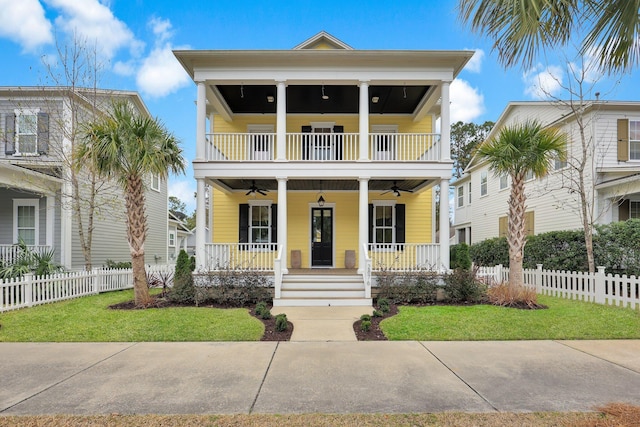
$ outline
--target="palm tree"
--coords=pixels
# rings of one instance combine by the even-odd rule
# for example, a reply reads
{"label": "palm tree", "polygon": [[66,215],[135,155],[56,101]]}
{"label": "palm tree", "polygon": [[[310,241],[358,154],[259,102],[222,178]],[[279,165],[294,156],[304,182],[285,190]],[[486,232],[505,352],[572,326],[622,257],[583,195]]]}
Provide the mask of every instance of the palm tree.
{"label": "palm tree", "polygon": [[585,34],[580,43],[580,53],[584,55],[596,53],[601,71],[618,73],[630,71],[640,61],[640,0],[459,0],[458,10],[460,19],[471,27],[475,33],[486,35],[494,41],[493,49],[497,50],[500,62],[508,68],[520,63],[523,68],[531,68],[540,49],[561,47],[567,44],[574,33]]}
{"label": "palm tree", "polygon": [[87,124],[84,128],[84,136],[76,154],[79,160],[77,165],[92,164],[101,177],[118,181],[123,190],[127,217],[127,236],[131,254],[134,283],[135,303],[139,306],[146,306],[150,301],[146,278],[144,259],[145,252],[144,245],[148,228],[145,212],[145,178],[151,175],[156,175],[165,180],[169,173],[183,173],[185,166],[178,140],[156,119],[138,114],[128,102],[118,101],[113,104],[111,113]]}
{"label": "palm tree", "polygon": [[514,287],[523,285],[523,252],[526,241],[525,216],[526,205],[525,182],[528,173],[538,178],[547,174],[554,159],[564,159],[566,155],[566,135],[554,128],[543,128],[537,121],[528,121],[503,128],[496,137],[480,145],[476,151],[479,158],[488,161],[490,169],[497,175],[508,174],[511,178],[511,184],[508,215],[508,229],[507,238],[509,249],[509,284]]}

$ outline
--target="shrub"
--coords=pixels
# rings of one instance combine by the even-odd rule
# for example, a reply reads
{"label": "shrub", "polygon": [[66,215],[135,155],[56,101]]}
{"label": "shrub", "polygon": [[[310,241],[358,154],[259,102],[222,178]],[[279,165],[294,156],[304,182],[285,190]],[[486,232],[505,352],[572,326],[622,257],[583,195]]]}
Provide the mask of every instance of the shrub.
{"label": "shrub", "polygon": [[537,303],[537,294],[535,288],[524,286],[515,287],[507,284],[500,284],[502,285],[493,286],[488,289],[487,296],[490,303],[494,305],[500,306],[522,308],[542,308],[542,306]]}
{"label": "shrub", "polygon": [[369,320],[362,320],[360,326],[360,327],[363,332],[366,332],[370,330],[371,326],[371,321]]}
{"label": "shrub", "polygon": [[453,245],[450,248],[450,268],[453,269],[461,268],[462,269],[467,270],[471,268],[471,259],[469,253],[469,246],[463,242],[459,244]]}
{"label": "shrub", "polygon": [[281,314],[276,315],[275,325],[276,331],[281,332],[287,330],[288,326],[286,314],[283,313]]}
{"label": "shrub", "polygon": [[509,263],[508,248],[506,237],[501,237],[497,238],[489,239],[476,243],[471,246],[469,251],[471,259],[476,265],[483,266],[494,266],[500,264],[507,266]]}
{"label": "shrub", "polygon": [[255,314],[259,316],[261,316],[264,312],[268,310],[267,307],[267,303],[263,301],[261,301],[257,303],[255,309]]}
{"label": "shrub", "polygon": [[594,254],[596,265],[606,266],[607,272],[640,276],[640,219],[631,219],[626,221],[613,223],[597,227],[597,236],[594,236]]}
{"label": "shrub", "polygon": [[575,230],[571,231],[555,231],[527,237],[527,241],[524,252],[523,267],[533,269],[537,267],[537,264],[543,264],[544,268],[550,270],[581,271],[588,271],[586,248],[584,241],[584,234],[582,230]]}
{"label": "shrub", "polygon": [[383,317],[384,315],[384,313],[382,311],[378,310],[374,310],[372,316],[375,317]]}
{"label": "shrub", "polygon": [[258,272],[232,268],[227,268],[196,275],[197,287],[196,303],[207,302],[226,306],[239,307],[246,307],[271,298],[270,283],[268,277]]}
{"label": "shrub", "polygon": [[360,316],[360,320],[365,321],[370,321],[371,319],[371,315],[368,314],[364,314]]}
{"label": "shrub", "polygon": [[131,261],[125,261],[117,262],[110,259],[105,260],[105,266],[106,268],[115,269],[125,269],[132,268],[132,266]]}
{"label": "shrub", "polygon": [[382,281],[378,280],[379,287],[378,298],[384,298],[394,303],[421,304],[425,304],[435,302],[437,297],[438,282],[440,278],[437,274],[427,271],[419,271],[417,272],[395,273],[384,273]]}
{"label": "shrub", "polygon": [[459,268],[448,274],[444,278],[446,294],[449,301],[456,303],[476,303],[481,301],[484,297],[486,293],[486,285],[477,280],[475,271],[471,270],[464,270]]}
{"label": "shrub", "polygon": [[63,271],[63,267],[57,264],[53,261],[55,254],[54,249],[40,253],[36,252],[29,248],[22,240],[17,244],[18,252],[16,260],[11,264],[4,264],[0,263],[0,279],[4,279],[21,277],[25,274],[32,273],[37,276],[41,276],[50,275],[58,272]]}
{"label": "shrub", "polygon": [[179,303],[189,304],[195,302],[196,299],[194,283],[193,277],[190,268],[190,262],[187,253],[183,250],[181,250],[177,259],[174,274],[174,286],[169,296],[169,300]]}
{"label": "shrub", "polygon": [[382,312],[383,313],[388,313],[390,310],[390,304],[388,299],[378,297],[377,302],[378,306]]}
{"label": "shrub", "polygon": [[261,314],[260,317],[265,320],[271,319],[272,315],[269,309],[265,309]]}

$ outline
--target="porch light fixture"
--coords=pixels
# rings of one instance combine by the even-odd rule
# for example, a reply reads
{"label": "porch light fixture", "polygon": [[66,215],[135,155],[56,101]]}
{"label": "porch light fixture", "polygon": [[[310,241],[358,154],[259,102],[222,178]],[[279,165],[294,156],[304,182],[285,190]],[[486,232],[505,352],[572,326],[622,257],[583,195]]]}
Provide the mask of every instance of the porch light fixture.
{"label": "porch light fixture", "polygon": [[379,101],[379,97],[377,96],[373,96],[372,99],[372,103],[377,104]]}
{"label": "porch light fixture", "polygon": [[269,103],[273,103],[275,99],[274,96],[270,95],[267,95],[267,102]]}
{"label": "porch light fixture", "polygon": [[323,84],[322,87],[322,99],[324,100],[328,100],[329,98],[329,96],[325,94],[325,89]]}
{"label": "porch light fixture", "polygon": [[317,201],[318,205],[321,207],[323,207],[325,204],[325,200],[322,194],[321,194]]}

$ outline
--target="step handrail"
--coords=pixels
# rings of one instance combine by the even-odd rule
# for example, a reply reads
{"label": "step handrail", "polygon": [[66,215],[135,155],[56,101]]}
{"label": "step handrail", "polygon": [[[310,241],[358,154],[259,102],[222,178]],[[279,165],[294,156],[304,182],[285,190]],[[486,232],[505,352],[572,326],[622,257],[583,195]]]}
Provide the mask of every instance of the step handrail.
{"label": "step handrail", "polygon": [[368,249],[368,245],[363,243],[364,265],[362,271],[363,278],[365,289],[365,298],[371,298],[371,287],[372,265],[372,261],[369,256]]}

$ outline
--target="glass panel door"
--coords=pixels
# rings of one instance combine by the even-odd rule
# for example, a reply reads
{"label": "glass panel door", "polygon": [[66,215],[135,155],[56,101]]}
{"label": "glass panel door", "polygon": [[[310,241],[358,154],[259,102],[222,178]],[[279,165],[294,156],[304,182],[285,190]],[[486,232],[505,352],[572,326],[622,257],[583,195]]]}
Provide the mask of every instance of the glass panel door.
{"label": "glass panel door", "polygon": [[312,249],[312,267],[321,266],[333,266],[333,244],[332,240],[333,234],[333,208],[312,208],[312,227],[311,231]]}

